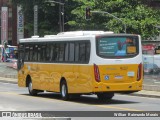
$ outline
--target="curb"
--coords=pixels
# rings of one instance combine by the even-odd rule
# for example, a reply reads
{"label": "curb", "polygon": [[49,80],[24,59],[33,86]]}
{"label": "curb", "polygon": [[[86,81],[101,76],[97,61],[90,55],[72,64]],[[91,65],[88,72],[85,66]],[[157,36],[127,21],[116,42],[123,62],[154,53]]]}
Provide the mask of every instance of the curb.
{"label": "curb", "polygon": [[16,81],[11,81],[7,80],[9,81],[4,80],[0,80],[0,82],[7,83],[18,84],[18,82]]}
{"label": "curb", "polygon": [[147,94],[135,93],[131,93],[133,94],[129,94],[127,95],[134,96],[146,97],[155,98],[160,98],[160,95],[155,95],[149,94],[145,93]]}
{"label": "curb", "polygon": [[17,75],[1,75],[0,77],[4,78],[17,79],[18,79]]}
{"label": "curb", "polygon": [[6,83],[10,83],[17,84],[18,83],[18,79],[14,78],[2,77],[0,77],[0,82]]}
{"label": "curb", "polygon": [[144,90],[153,91],[159,91],[160,93],[160,86],[156,85],[149,85],[143,84],[143,88]]}

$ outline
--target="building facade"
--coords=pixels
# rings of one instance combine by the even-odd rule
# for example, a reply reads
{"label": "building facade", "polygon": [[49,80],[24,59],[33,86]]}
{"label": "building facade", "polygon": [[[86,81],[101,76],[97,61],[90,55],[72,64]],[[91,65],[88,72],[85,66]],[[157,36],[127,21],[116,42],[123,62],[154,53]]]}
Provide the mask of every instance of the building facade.
{"label": "building facade", "polygon": [[16,10],[17,8],[13,6],[12,1],[13,0],[0,0],[0,22],[1,20],[0,24],[1,30],[0,28],[0,33],[1,37],[0,44],[4,44],[1,42],[3,42],[2,37],[4,31],[3,30],[4,25],[3,25],[4,23],[2,21],[3,17],[2,16],[3,13],[2,8],[5,8],[3,7],[7,8],[7,17],[6,22],[7,20],[6,24],[7,28],[5,28],[7,32],[6,34],[7,38],[6,36],[6,41],[7,41],[9,45],[17,45],[17,10]]}

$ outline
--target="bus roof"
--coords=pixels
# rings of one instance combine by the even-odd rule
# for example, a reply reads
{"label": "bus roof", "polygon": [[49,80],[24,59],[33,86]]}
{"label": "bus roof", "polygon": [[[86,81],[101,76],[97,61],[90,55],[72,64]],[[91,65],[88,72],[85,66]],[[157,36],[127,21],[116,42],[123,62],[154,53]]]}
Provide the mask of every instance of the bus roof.
{"label": "bus roof", "polygon": [[106,32],[104,31],[70,31],[68,32],[63,32],[59,33],[56,35],[45,35],[44,37],[34,36],[30,37],[32,38],[28,38],[20,39],[19,42],[39,42],[47,39],[48,40],[50,41],[51,39],[52,41],[60,38],[68,38],[83,37],[90,37],[94,35],[98,35],[109,34],[113,34],[113,32],[111,31]]}
{"label": "bus roof", "polygon": [[113,34],[113,32],[111,31],[106,32],[104,31],[72,31],[68,32],[62,32],[57,34],[57,36],[82,36],[91,35],[104,34]]}
{"label": "bus roof", "polygon": [[[110,35],[111,36],[122,36],[135,35],[133,34],[115,34],[111,31],[106,32],[104,31],[70,31],[68,32],[63,32],[59,33],[56,35],[45,35],[44,37],[34,36],[30,37],[32,38],[27,38],[21,39],[19,40],[20,44],[21,42],[25,43],[32,42],[39,42],[52,41],[56,41],[71,40],[75,40],[76,37],[78,41],[79,40],[83,40],[83,39],[85,40],[90,37],[99,35],[102,36]],[[136,34],[135,36],[137,36]]]}

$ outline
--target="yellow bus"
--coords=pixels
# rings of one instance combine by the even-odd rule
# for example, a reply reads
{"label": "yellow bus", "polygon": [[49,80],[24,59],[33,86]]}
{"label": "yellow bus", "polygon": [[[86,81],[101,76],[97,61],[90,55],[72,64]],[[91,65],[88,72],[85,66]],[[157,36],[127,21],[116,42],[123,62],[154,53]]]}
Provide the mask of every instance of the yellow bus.
{"label": "yellow bus", "polygon": [[45,91],[53,92],[57,92],[61,94],[63,100],[67,100],[73,95],[96,94],[99,99],[102,100],[112,99],[115,93],[119,92],[128,93],[136,92],[142,90],[143,74],[141,38],[139,35],[125,34],[114,34],[113,32],[93,31],[75,31],[71,32],[66,32],[60,33],[56,35],[47,35],[43,37],[35,36],[28,38],[19,40],[18,71],[18,85],[21,87],[28,87],[29,93],[31,95],[37,95],[37,93]]}

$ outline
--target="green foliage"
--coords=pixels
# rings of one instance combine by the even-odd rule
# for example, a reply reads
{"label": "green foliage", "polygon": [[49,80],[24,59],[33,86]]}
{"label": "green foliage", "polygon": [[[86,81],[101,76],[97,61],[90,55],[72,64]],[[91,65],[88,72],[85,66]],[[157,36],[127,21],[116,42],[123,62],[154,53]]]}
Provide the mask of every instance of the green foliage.
{"label": "green foliage", "polygon": [[[143,0],[104,0],[90,1],[83,0],[79,1],[76,2],[82,6],[78,6],[76,9],[72,10],[72,14],[78,15],[74,17],[75,22],[74,26],[80,26],[78,27],[82,29],[107,30],[113,31],[116,33],[120,33],[124,32],[124,24],[126,24],[127,28],[127,33],[137,34],[141,35],[143,39],[148,39],[156,36],[160,34],[160,30],[159,30],[154,26],[159,25],[160,25],[160,11],[149,7],[143,4]],[[101,14],[93,13],[92,15],[92,19],[88,22],[85,21],[84,16],[84,8],[88,6],[89,4],[92,9],[92,11],[104,11],[108,12],[117,17],[121,19],[124,22],[119,21],[111,16],[107,14]],[[73,28],[77,29],[76,27]]]}
{"label": "green foliage", "polygon": [[[127,33],[139,34],[141,35],[143,39],[149,39],[156,36],[160,34],[160,30],[155,27],[156,25],[160,25],[160,10],[149,7],[144,4],[145,0],[67,0],[65,3],[65,15],[64,13],[65,19],[65,31],[78,30],[96,30],[113,31],[116,33],[123,33],[125,29],[124,28],[124,24],[126,24],[127,28]],[[25,15],[25,27],[27,31],[28,29],[29,35],[33,35],[33,7],[36,3],[39,7],[39,34],[42,35],[47,34],[51,34],[59,32],[59,7],[56,3],[54,7],[53,5],[52,7],[50,3],[45,2],[45,0],[13,0],[15,4],[19,4],[23,6],[23,10]],[[123,22],[119,21],[111,16],[107,14],[104,14],[92,13],[92,17],[91,20],[85,20],[85,8],[89,6],[91,9],[91,11],[104,11],[108,12],[122,20]]]}

